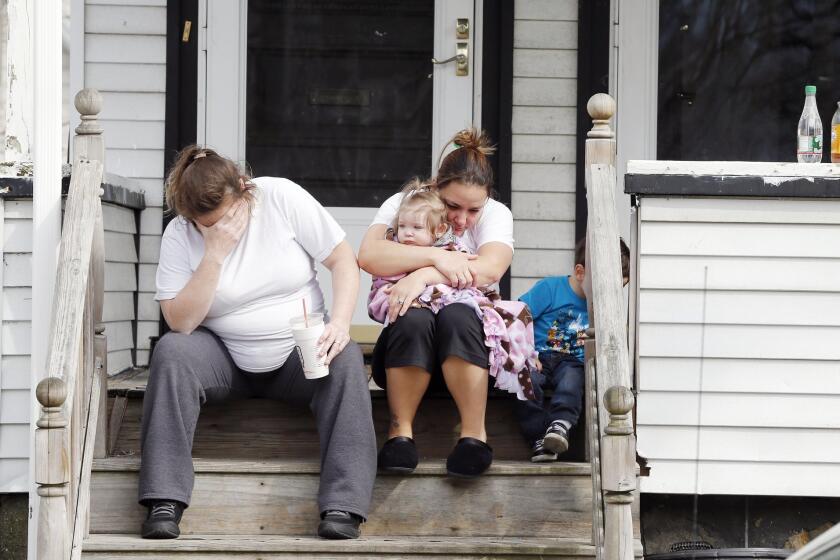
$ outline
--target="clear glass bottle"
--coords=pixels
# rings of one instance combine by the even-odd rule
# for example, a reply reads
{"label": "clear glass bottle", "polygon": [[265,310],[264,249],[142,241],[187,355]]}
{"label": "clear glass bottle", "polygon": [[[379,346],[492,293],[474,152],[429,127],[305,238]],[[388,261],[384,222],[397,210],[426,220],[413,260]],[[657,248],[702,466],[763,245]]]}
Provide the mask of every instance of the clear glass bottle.
{"label": "clear glass bottle", "polygon": [[838,107],[832,118],[831,127],[831,163],[840,163],[840,102],[838,102]]}
{"label": "clear glass bottle", "polygon": [[822,159],[823,128],[817,108],[815,96],[816,94],[816,86],[810,85],[805,85],[805,102],[802,114],[799,121],[798,132],[797,159],[799,163],[820,163]]}

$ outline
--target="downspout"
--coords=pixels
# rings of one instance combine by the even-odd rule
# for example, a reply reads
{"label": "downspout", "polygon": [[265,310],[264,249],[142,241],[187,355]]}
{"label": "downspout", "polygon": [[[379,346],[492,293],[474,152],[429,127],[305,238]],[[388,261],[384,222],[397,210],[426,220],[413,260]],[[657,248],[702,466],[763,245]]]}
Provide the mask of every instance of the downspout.
{"label": "downspout", "polygon": [[[35,393],[38,382],[45,376],[46,358],[60,237],[62,142],[62,2],[39,0],[34,3],[33,19],[34,65],[34,119],[32,152],[34,165],[33,184],[33,216],[31,370],[32,420],[37,419]],[[37,500],[34,476],[34,438],[32,438],[30,452],[30,510],[34,516],[30,517],[28,557],[34,559],[37,553],[37,512],[33,510]],[[31,0],[18,0],[22,3],[32,6]]]}

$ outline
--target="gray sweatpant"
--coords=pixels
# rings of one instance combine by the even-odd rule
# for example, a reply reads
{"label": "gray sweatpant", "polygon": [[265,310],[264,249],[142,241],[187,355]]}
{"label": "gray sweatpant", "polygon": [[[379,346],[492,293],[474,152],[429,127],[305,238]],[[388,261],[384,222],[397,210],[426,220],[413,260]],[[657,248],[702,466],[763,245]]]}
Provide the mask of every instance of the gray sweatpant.
{"label": "gray sweatpant", "polygon": [[238,369],[220,339],[208,329],[200,328],[189,335],[171,332],[162,337],[156,346],[150,366],[150,376],[144,400],[141,436],[142,460],[139,485],[139,500],[177,500],[189,506],[194,479],[191,451],[194,433],[201,406],[230,399],[256,396],[293,402],[308,402],[315,416],[320,440],[321,474],[318,501],[319,511],[336,510],[349,511],[366,519],[371,499],[376,471],[376,447],[368,383],[360,348],[352,342],[330,363],[330,375],[316,380],[306,380],[296,351],[291,354],[284,365],[272,372],[250,373]]}

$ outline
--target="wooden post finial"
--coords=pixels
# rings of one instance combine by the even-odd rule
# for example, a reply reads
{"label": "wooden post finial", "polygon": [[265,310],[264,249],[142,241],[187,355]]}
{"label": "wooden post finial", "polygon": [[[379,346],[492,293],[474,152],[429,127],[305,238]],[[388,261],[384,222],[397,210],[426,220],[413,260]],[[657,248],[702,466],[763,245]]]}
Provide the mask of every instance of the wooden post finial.
{"label": "wooden post finial", "polygon": [[614,134],[609,125],[609,121],[615,113],[616,107],[616,102],[612,97],[604,93],[599,93],[592,96],[587,104],[587,110],[590,116],[593,120],[593,129],[587,133],[587,137],[592,138],[613,138]]}
{"label": "wooden post finial", "polygon": [[605,433],[613,435],[628,435],[633,433],[633,428],[630,413],[633,409],[635,403],[635,399],[630,389],[624,386],[618,385],[609,388],[603,396],[604,404],[610,416],[609,424],[605,429]]}
{"label": "wooden post finial", "polygon": [[66,384],[62,379],[55,377],[49,377],[40,381],[36,388],[36,397],[42,407],[41,414],[36,424],[39,428],[59,428],[67,425],[67,420],[62,413],[62,407],[66,399],[68,393]]}
{"label": "wooden post finial", "polygon": [[56,408],[62,406],[67,396],[67,388],[65,383],[62,379],[55,377],[49,377],[40,381],[36,388],[36,396],[39,402],[43,407],[52,408]]}
{"label": "wooden post finial", "polygon": [[101,111],[103,102],[102,96],[99,91],[93,88],[86,88],[79,91],[74,98],[74,103],[76,110],[80,113],[81,123],[75,130],[76,133],[81,135],[88,134],[101,134],[102,130],[97,120],[98,115]]}

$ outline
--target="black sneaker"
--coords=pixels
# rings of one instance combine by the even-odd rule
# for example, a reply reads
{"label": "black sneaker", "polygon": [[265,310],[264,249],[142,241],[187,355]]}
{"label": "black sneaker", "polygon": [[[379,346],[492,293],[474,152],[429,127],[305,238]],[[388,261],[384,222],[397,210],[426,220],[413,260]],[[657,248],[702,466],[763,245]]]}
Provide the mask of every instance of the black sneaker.
{"label": "black sneaker", "polygon": [[324,513],[318,527],[318,536],[327,539],[357,539],[360,535],[360,531],[359,527],[362,520],[361,516],[348,512],[335,510],[331,510]]}
{"label": "black sneaker", "polygon": [[539,439],[534,444],[532,450],[531,462],[537,463],[546,462],[552,462],[557,460],[558,454],[549,450],[544,447],[544,439]]}
{"label": "black sneaker", "polygon": [[554,420],[549,426],[543,439],[543,444],[546,449],[552,452],[559,454],[567,451],[569,447],[568,434],[568,430],[562,422],[558,420]]}
{"label": "black sneaker", "polygon": [[176,538],[180,535],[179,524],[185,506],[181,503],[176,501],[157,501],[152,503],[148,507],[148,515],[142,526],[141,537],[145,539],[172,539]]}

